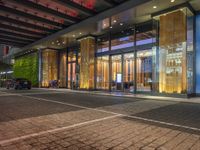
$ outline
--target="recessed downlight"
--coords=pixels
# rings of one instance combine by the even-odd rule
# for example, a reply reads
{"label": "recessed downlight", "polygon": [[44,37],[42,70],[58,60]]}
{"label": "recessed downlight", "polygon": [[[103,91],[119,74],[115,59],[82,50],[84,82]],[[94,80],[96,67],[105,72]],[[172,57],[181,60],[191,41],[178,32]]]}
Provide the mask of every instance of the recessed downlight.
{"label": "recessed downlight", "polygon": [[157,7],[158,6],[154,5],[153,8],[156,9]]}

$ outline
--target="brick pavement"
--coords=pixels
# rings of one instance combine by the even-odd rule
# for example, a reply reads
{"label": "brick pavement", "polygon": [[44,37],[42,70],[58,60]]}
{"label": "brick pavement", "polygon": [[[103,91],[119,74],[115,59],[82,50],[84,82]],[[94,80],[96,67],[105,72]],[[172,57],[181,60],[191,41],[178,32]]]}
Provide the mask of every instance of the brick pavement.
{"label": "brick pavement", "polygon": [[[80,96],[84,102],[80,102],[80,107],[66,105],[45,101],[40,101],[30,97],[30,98],[18,96],[2,96],[6,93],[0,93],[0,113],[0,150],[39,150],[44,149],[49,150],[62,149],[77,150],[91,150],[95,149],[102,150],[107,149],[120,150],[124,149],[137,150],[137,149],[144,150],[168,150],[172,149],[179,150],[200,150],[200,130],[194,130],[199,128],[198,122],[194,125],[198,118],[197,114],[198,114],[200,106],[194,104],[189,106],[181,103],[148,101],[132,101],[126,100],[122,101],[118,98],[107,99],[106,97],[98,97],[94,100],[88,100],[93,97],[81,95],[73,96],[72,100],[62,99],[63,96],[70,98],[70,95],[57,93],[40,95],[34,97],[41,97],[68,103],[79,104],[76,98]],[[190,125],[192,129],[187,129],[181,126],[179,127],[146,120],[135,119],[130,116],[144,117],[148,119],[156,119],[162,121],[165,117],[167,122],[174,121],[174,118],[179,117],[175,123],[179,123],[183,125]],[[95,106],[96,100],[100,101],[102,98],[102,101]],[[185,111],[183,114],[182,118],[180,113]],[[189,116],[194,120],[190,121]],[[177,110],[177,114],[172,114]],[[88,107],[92,109],[83,108]],[[187,121],[183,122],[185,118]],[[118,115],[114,113],[120,113]],[[170,115],[164,115],[165,113]]]}

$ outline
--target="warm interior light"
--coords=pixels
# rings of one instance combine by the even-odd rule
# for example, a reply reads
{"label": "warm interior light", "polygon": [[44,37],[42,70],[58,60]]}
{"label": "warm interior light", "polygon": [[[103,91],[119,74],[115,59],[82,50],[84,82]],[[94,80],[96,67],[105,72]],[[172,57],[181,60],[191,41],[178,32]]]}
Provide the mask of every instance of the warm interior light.
{"label": "warm interior light", "polygon": [[158,6],[153,6],[154,9],[158,8],[156,7]]}
{"label": "warm interior light", "polygon": [[176,1],[175,0],[171,0],[172,3]]}
{"label": "warm interior light", "polygon": [[115,20],[112,22],[116,23],[118,21]]}
{"label": "warm interior light", "polygon": [[124,25],[122,24],[124,23],[120,23],[120,26]]}

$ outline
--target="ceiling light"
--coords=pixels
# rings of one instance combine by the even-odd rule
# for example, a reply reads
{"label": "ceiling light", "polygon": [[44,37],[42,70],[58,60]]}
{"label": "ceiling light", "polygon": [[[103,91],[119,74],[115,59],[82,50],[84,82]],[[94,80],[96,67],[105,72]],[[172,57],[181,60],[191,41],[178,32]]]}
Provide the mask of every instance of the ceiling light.
{"label": "ceiling light", "polygon": [[54,42],[51,43],[54,44]]}
{"label": "ceiling light", "polygon": [[124,23],[120,23],[120,26],[124,25],[122,24]]}
{"label": "ceiling light", "polygon": [[158,6],[153,6],[154,9],[158,8],[156,7]]}
{"label": "ceiling light", "polygon": [[172,3],[176,1],[175,0],[171,0]]}
{"label": "ceiling light", "polygon": [[75,35],[72,36],[75,37]]}
{"label": "ceiling light", "polygon": [[111,29],[114,27],[110,26]]}
{"label": "ceiling light", "polygon": [[105,22],[103,25],[106,26]]}
{"label": "ceiling light", "polygon": [[118,21],[115,20],[112,22],[116,23]]}
{"label": "ceiling light", "polygon": [[81,35],[83,33],[80,32],[79,34]]}
{"label": "ceiling light", "polygon": [[62,43],[65,44],[65,42]]}

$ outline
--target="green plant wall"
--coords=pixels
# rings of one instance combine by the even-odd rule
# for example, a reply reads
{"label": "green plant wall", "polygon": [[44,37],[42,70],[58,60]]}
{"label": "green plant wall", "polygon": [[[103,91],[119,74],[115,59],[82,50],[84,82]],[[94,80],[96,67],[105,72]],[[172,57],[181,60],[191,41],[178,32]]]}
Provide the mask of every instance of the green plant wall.
{"label": "green plant wall", "polygon": [[38,57],[37,53],[34,53],[24,56],[15,59],[15,62],[13,67],[14,75],[15,78],[25,78],[31,81],[32,82],[32,86],[38,86]]}

